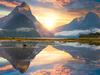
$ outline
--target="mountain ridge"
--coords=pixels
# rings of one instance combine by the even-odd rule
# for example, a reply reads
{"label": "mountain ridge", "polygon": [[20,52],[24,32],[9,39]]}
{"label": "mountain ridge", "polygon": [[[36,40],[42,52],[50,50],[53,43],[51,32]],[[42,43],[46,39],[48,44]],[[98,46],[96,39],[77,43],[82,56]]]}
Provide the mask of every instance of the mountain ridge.
{"label": "mountain ridge", "polygon": [[56,28],[55,31],[56,32],[64,31],[77,30],[85,30],[95,28],[100,28],[100,18],[96,13],[92,12],[88,12],[85,16],[78,18],[73,19],[69,24],[66,24],[62,26]]}

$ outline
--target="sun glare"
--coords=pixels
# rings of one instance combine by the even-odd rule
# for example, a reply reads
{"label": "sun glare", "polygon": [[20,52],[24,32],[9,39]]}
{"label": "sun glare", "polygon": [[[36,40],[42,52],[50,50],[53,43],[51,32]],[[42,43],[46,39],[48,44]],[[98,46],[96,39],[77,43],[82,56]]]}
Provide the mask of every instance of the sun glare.
{"label": "sun glare", "polygon": [[53,12],[49,12],[47,13],[46,13],[41,16],[39,16],[41,15],[37,16],[37,18],[44,27],[50,31],[52,31],[57,25],[58,20],[59,16],[59,15]]}
{"label": "sun glare", "polygon": [[49,30],[53,30],[55,28],[58,17],[59,16],[53,13],[48,13],[50,14],[46,14],[44,17],[43,19],[42,17],[42,23],[45,28]]}
{"label": "sun glare", "polygon": [[54,28],[55,21],[54,23],[54,21],[49,19],[45,19],[44,22],[45,27],[49,29],[50,30]]}

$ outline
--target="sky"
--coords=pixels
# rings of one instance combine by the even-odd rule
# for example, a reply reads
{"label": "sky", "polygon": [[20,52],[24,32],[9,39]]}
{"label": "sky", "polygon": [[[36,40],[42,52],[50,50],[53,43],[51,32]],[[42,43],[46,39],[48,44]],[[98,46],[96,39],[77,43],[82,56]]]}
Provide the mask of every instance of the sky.
{"label": "sky", "polygon": [[0,17],[2,17],[8,14],[18,5],[22,2],[24,2],[24,1],[29,4],[30,7],[33,15],[37,18],[37,21],[38,19],[40,23],[41,22],[46,28],[50,27],[49,28],[51,27],[51,29],[54,29],[56,27],[70,23],[73,19],[78,17],[83,16],[87,13],[91,11],[94,12],[100,16],[100,0],[0,0]]}

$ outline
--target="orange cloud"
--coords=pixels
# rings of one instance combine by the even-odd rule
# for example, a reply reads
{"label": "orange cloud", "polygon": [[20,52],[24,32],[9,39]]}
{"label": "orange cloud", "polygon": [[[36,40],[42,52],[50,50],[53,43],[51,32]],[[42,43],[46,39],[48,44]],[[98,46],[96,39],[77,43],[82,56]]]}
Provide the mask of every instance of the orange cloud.
{"label": "orange cloud", "polygon": [[37,0],[41,2],[46,3],[46,2],[51,3],[56,6],[63,7],[65,5],[70,3],[72,1],[70,0]]}
{"label": "orange cloud", "polygon": [[0,71],[4,71],[8,70],[13,69],[12,65],[5,65],[7,66],[0,67]]}
{"label": "orange cloud", "polygon": [[9,2],[4,0],[0,0],[0,5],[3,5],[7,7],[15,7],[20,3],[16,2]]}
{"label": "orange cloud", "polygon": [[51,69],[45,69],[39,70],[35,72],[31,72],[29,75],[71,75],[71,71],[72,72],[69,68],[65,67],[63,67],[65,66],[61,64],[58,64],[54,65],[55,66]]}

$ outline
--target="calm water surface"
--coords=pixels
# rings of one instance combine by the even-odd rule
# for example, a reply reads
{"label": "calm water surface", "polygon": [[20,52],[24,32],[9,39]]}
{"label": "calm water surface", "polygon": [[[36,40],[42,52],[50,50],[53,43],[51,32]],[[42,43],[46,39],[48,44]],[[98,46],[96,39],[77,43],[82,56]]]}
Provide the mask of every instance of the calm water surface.
{"label": "calm water surface", "polygon": [[[2,42],[0,45],[1,54],[0,52],[1,56],[4,50],[8,52],[12,57],[13,55],[13,59],[22,59],[25,58],[29,59],[30,60],[34,57],[30,54],[33,54],[34,56],[34,52],[37,54],[42,50],[48,46],[48,45],[52,45],[55,48],[62,51],[69,53],[75,60],[69,61],[65,60],[66,62],[62,63],[64,62],[58,62],[49,64],[41,65],[35,66],[37,65],[30,65],[29,68],[26,73],[22,74],[17,70],[16,70],[13,68],[9,69],[11,64],[6,60],[2,58],[0,58],[0,75],[39,75],[39,72],[42,75],[54,75],[52,74],[57,75],[100,75],[100,46],[85,44],[81,44],[77,42],[63,43],[55,42],[57,43],[42,43],[34,42],[36,43],[30,42],[21,42],[23,43],[16,42],[10,43],[12,42]],[[23,49],[24,51],[24,55],[25,55],[27,56],[26,57],[22,55],[22,58],[18,55],[17,58],[13,53],[17,54],[16,53],[16,51],[22,53],[23,55]],[[56,66],[56,69],[55,66],[55,64],[59,64],[59,66]],[[27,55],[25,54],[29,51],[31,51]],[[42,73],[42,70],[45,70],[45,73]],[[57,73],[55,73],[53,72],[57,70]],[[69,72],[69,73],[66,71],[67,69]],[[22,47],[26,47],[25,49]],[[63,65],[60,65],[61,63]],[[59,71],[62,70],[61,72]],[[59,68],[60,66],[60,70]],[[53,71],[51,71],[52,69]],[[28,55],[28,58],[27,57]]]}

